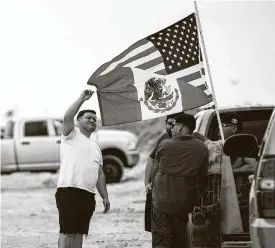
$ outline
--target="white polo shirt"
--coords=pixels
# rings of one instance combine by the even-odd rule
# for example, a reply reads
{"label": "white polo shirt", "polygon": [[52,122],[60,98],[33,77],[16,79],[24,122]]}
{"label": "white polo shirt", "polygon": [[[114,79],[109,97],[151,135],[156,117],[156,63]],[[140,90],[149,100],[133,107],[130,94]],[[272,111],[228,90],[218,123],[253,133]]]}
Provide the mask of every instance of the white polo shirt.
{"label": "white polo shirt", "polygon": [[74,187],[86,190],[92,193],[96,193],[96,185],[98,178],[99,166],[103,166],[103,162],[102,155],[101,151],[97,144],[87,137],[81,133],[79,129],[75,127],[68,136],[61,135],[61,141],[60,154],[61,162],[58,182],[57,184],[57,188],[64,187]]}

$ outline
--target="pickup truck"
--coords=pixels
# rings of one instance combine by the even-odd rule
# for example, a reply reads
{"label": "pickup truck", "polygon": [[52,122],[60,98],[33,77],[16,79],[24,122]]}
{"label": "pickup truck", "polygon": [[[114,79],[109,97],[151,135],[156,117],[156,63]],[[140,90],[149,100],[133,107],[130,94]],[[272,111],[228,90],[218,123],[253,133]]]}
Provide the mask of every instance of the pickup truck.
{"label": "pickup truck", "polygon": [[[213,173],[210,169],[206,179],[207,185],[200,193],[200,200],[193,212],[189,214],[189,220],[187,226],[187,243],[189,248],[200,247],[247,247],[250,241],[249,224],[249,192],[251,185],[249,177],[254,171],[235,171],[231,169],[232,181],[228,175],[228,169],[231,164],[230,158],[226,157],[230,159],[224,159],[215,166],[221,169]],[[219,113],[221,117],[226,113],[231,112],[237,113],[242,117],[243,123],[242,134],[251,134],[255,136],[260,145],[274,108],[274,106],[258,106],[240,106],[224,107],[219,109]],[[198,132],[205,136],[212,141],[218,141],[213,130],[218,126],[216,110],[212,108],[208,108],[201,111],[195,115],[196,121],[196,128],[195,132]],[[225,195],[221,185],[227,184],[227,195]],[[221,155],[226,158],[224,154]]]}
{"label": "pickup truck", "polygon": [[[63,122],[61,118],[50,118],[28,118],[11,121],[7,124],[4,137],[1,140],[1,174],[9,174],[15,172],[58,172],[60,165],[60,151],[61,133]],[[92,133],[91,139],[97,143],[102,151],[104,168],[107,183],[115,182],[119,182],[123,174],[124,167],[133,167],[138,163],[139,159],[138,139],[136,135],[130,132],[126,131],[107,129],[99,129]]]}

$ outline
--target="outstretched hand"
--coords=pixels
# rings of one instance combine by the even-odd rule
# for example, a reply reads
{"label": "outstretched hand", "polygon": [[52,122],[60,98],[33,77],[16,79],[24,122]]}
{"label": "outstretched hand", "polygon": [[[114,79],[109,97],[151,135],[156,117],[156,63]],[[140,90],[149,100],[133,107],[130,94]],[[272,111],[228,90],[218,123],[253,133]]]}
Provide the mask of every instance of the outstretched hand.
{"label": "outstretched hand", "polygon": [[80,96],[83,100],[87,100],[91,98],[91,97],[94,93],[94,91],[90,90],[84,90],[81,94],[81,96]]}

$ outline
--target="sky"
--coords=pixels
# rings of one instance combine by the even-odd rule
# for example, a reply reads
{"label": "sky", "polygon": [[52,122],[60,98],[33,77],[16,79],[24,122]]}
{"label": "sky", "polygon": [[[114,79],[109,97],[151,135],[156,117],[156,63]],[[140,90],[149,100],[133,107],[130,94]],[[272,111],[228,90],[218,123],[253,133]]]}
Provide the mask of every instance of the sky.
{"label": "sky", "polygon": [[[180,20],[194,11],[194,5],[192,1],[141,0],[137,1],[121,0],[103,0],[97,1],[83,0],[79,1],[65,0],[3,0],[0,4],[0,80],[1,84],[0,93],[0,124],[3,119],[3,114],[9,109],[15,109],[18,117],[49,115],[49,116],[62,116],[68,107],[80,94],[83,89],[95,89],[87,84],[88,79],[97,68],[123,51],[135,42]],[[221,1],[198,1],[198,6],[203,38],[211,75],[217,101],[219,106],[247,104],[275,104],[275,83],[273,78],[275,51],[275,34],[274,30],[275,22],[275,2]],[[82,108],[92,108],[99,112],[98,100],[95,93],[92,98],[83,104]]]}

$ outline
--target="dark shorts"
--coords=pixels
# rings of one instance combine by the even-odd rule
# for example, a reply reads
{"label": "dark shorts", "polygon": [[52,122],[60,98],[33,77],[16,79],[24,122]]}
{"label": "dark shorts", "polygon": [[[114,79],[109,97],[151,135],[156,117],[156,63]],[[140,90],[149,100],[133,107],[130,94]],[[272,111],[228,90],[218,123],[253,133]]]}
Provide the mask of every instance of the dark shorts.
{"label": "dark shorts", "polygon": [[90,220],[92,216],[95,209],[96,202],[95,201],[95,194],[89,192],[85,190],[80,189],[76,188],[68,187],[66,188],[57,188],[56,195],[55,193],[56,204],[59,214],[59,219],[60,233],[67,234],[73,234],[77,233],[84,234],[88,235]]}

